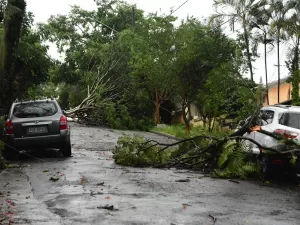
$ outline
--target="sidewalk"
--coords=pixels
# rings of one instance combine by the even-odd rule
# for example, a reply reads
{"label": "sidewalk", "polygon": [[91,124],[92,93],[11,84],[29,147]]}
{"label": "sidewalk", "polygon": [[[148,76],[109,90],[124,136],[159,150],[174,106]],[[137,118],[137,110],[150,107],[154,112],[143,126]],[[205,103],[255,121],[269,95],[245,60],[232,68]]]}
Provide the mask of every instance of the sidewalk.
{"label": "sidewalk", "polygon": [[48,210],[45,205],[34,198],[31,185],[27,175],[24,174],[20,168],[14,168],[10,169],[7,169],[1,172],[0,175],[0,224],[4,225],[9,224],[10,220],[14,224],[25,224],[48,225],[57,225],[61,224],[59,216],[55,215]]}

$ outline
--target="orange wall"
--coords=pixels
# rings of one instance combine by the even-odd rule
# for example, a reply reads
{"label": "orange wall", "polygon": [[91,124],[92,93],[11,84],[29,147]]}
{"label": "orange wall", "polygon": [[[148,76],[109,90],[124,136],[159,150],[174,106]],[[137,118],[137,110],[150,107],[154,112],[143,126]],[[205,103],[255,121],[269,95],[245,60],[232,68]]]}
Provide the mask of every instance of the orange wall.
{"label": "orange wall", "polygon": [[[280,103],[284,102],[291,99],[292,84],[286,83],[282,83],[280,87]],[[270,87],[268,91],[269,99],[269,105],[279,104],[278,103],[278,90],[277,86]],[[265,101],[264,105],[267,105],[267,100],[265,97]]]}

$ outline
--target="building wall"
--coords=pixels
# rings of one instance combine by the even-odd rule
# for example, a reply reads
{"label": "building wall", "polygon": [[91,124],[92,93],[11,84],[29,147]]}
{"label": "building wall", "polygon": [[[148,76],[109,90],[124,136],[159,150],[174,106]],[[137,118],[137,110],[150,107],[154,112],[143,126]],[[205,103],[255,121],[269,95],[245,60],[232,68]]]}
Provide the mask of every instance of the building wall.
{"label": "building wall", "polygon": [[[282,83],[280,87],[280,103],[287,101],[291,99],[292,85],[293,84],[286,83]],[[279,104],[278,103],[278,90],[277,86],[272,86],[268,89],[269,101],[269,105]],[[264,106],[268,105],[267,102],[267,98],[265,98]]]}

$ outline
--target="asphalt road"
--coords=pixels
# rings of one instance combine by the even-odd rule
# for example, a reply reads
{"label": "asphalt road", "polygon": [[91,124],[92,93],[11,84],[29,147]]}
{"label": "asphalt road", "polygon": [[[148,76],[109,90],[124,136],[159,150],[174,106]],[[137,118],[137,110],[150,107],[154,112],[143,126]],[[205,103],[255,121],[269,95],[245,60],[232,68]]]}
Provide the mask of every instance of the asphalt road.
{"label": "asphalt road", "polygon": [[[110,150],[116,145],[117,139],[122,133],[121,131],[88,127],[72,124],[73,158],[64,159],[58,152],[53,150],[42,153],[36,153],[35,157],[42,158],[43,162],[27,157],[22,157],[16,168],[7,169],[0,174],[0,224],[8,224],[8,218],[11,217],[12,224],[63,225],[81,225],[90,224],[113,225],[117,224],[134,225],[179,225],[183,224],[196,225],[226,224],[230,225],[241,224],[269,225],[300,224],[300,195],[299,188],[287,185],[273,186],[263,186],[255,182],[242,181],[238,184],[219,179],[213,179],[200,174],[187,171],[131,168],[115,165],[112,159]],[[174,141],[154,134],[139,132],[125,132],[129,134],[136,133],[158,141],[169,142]],[[191,182],[175,182],[181,179],[189,179]],[[56,181],[50,181],[51,177],[60,179]],[[8,203],[12,205],[9,210],[7,207]],[[11,199],[12,203],[4,202]]]}

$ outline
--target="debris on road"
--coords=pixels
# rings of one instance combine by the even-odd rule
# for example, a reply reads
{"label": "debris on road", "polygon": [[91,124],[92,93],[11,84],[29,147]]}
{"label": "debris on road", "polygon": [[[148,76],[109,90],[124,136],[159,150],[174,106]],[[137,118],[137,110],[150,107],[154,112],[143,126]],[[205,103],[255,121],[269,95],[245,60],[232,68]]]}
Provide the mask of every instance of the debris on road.
{"label": "debris on road", "polygon": [[50,171],[49,170],[47,169],[42,172],[46,173]]}
{"label": "debris on road", "polygon": [[59,179],[59,178],[55,176],[51,176],[49,180],[50,180],[54,182],[58,181]]}
{"label": "debris on road", "polygon": [[112,211],[118,211],[118,209],[117,209],[112,205],[106,204],[108,205],[102,206],[97,207],[97,209],[104,209]]}
{"label": "debris on road", "polygon": [[88,180],[87,179],[83,174],[79,182],[79,184],[83,185],[88,183]]}
{"label": "debris on road", "polygon": [[181,180],[177,180],[174,182],[190,182],[190,179],[179,179]]}
{"label": "debris on road", "polygon": [[229,181],[235,183],[239,184],[240,182],[239,181],[230,179]]}
{"label": "debris on road", "polygon": [[104,186],[104,182],[102,182],[97,184],[95,185],[97,186]]}
{"label": "debris on road", "polygon": [[94,197],[96,195],[103,195],[103,193],[101,192],[97,192],[90,190],[91,194],[90,192],[90,196]]}
{"label": "debris on road", "polygon": [[182,204],[184,210],[186,210],[188,206],[192,206],[193,205],[186,204]]}
{"label": "debris on road", "polygon": [[214,224],[216,223],[217,219],[216,217],[210,214],[209,213],[209,218],[210,216],[213,220]]}

